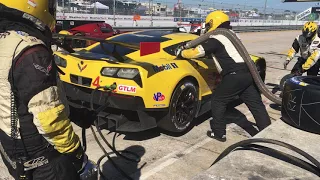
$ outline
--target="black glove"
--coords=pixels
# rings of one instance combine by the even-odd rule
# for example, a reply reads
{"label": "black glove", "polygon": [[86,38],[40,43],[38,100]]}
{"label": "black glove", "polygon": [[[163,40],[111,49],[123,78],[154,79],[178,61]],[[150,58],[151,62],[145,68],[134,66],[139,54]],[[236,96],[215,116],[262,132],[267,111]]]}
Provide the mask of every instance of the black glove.
{"label": "black glove", "polygon": [[185,49],[183,45],[178,46],[175,50],[175,53],[176,57],[181,58],[182,58],[182,55],[181,54],[184,49]]}
{"label": "black glove", "polygon": [[74,151],[74,152],[66,154],[66,155],[70,161],[71,161],[78,173],[80,173],[86,165],[88,161],[88,157],[85,153],[81,145]]}
{"label": "black glove", "polygon": [[301,67],[297,69],[297,72],[296,70],[294,74],[297,76],[300,76],[306,71]]}
{"label": "black glove", "polygon": [[287,60],[282,64],[284,65],[284,69],[287,69],[287,65],[288,65],[290,61],[288,60]]}

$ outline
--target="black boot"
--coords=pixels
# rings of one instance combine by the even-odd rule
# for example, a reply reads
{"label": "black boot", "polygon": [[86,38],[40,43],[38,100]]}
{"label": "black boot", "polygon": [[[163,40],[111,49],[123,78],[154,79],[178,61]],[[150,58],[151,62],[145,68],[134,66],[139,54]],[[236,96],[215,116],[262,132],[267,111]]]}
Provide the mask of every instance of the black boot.
{"label": "black boot", "polygon": [[207,136],[211,138],[215,139],[221,142],[225,142],[226,140],[226,135],[221,135],[215,134],[215,133],[211,131],[207,131]]}

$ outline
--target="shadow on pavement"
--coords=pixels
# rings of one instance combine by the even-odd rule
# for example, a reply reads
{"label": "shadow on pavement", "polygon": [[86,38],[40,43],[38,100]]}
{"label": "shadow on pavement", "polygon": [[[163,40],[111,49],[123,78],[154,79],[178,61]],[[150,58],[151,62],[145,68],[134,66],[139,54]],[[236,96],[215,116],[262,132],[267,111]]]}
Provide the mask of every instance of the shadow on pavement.
{"label": "shadow on pavement", "polygon": [[[259,132],[255,127],[256,124],[252,122],[249,121],[243,113],[238,110],[234,107],[228,107],[224,118],[225,119],[227,124],[229,124],[233,123],[237,125],[243,129],[245,131],[251,135],[249,136],[253,136],[255,135]],[[237,132],[240,133],[242,132]]]}
{"label": "shadow on pavement", "polygon": [[277,84],[270,83],[266,83],[267,86],[269,86],[273,87],[271,92],[274,94],[278,92],[280,90],[280,86]]}
{"label": "shadow on pavement", "polygon": [[[125,135],[124,140],[141,141],[151,139],[160,136],[161,134],[165,134],[169,136],[175,137],[179,137],[184,135],[191,131],[194,127],[198,126],[212,117],[211,112],[212,111],[210,111],[206,113],[193,120],[193,121],[189,127],[186,131],[181,133],[171,132],[158,128],[156,128],[141,132],[137,133],[130,133],[126,132],[121,134]],[[238,110],[234,108],[242,103],[243,102],[239,99],[234,101],[228,105],[227,110],[224,117],[227,123],[227,124],[234,123],[239,126],[248,133],[252,136],[253,136],[258,133],[258,131],[254,126],[255,124],[247,120],[246,116],[241,112]],[[210,127],[208,127],[209,131]]]}
{"label": "shadow on pavement", "polygon": [[[138,179],[141,175],[141,169],[147,164],[142,164],[139,168],[138,162],[132,162],[117,156],[115,158],[113,153],[111,156],[112,161],[123,171],[129,176],[130,176],[134,179]],[[101,169],[102,172],[106,179],[111,180],[115,180],[126,179],[124,175],[121,174],[107,158],[106,156],[106,161],[102,164]],[[129,151],[134,153],[138,155],[141,158],[145,153],[145,148],[136,144],[125,149],[125,151]],[[121,153],[131,159],[135,159],[136,157],[130,154],[125,153]],[[103,180],[105,179],[101,178],[99,179]]]}
{"label": "shadow on pavement", "polygon": [[281,105],[275,104],[274,103],[269,105],[270,107],[271,108],[278,111],[281,111]]}

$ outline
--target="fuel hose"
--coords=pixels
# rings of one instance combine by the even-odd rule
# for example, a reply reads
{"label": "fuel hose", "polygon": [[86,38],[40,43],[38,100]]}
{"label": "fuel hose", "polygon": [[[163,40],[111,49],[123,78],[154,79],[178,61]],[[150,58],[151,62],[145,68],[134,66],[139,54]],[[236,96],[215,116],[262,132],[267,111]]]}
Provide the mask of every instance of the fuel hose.
{"label": "fuel hose", "polygon": [[185,48],[187,49],[195,47],[201,43],[207,40],[213,36],[223,35],[224,36],[228,38],[236,48],[240,55],[244,60],[249,69],[250,72],[257,86],[264,96],[273,102],[277,104],[281,105],[282,101],[282,99],[275,95],[271,92],[268,89],[261,78],[255,64],[252,60],[249,54],[244,46],[240,40],[237,36],[232,30],[221,28],[217,28],[216,30],[212,31],[209,32],[193,40],[186,43]]}

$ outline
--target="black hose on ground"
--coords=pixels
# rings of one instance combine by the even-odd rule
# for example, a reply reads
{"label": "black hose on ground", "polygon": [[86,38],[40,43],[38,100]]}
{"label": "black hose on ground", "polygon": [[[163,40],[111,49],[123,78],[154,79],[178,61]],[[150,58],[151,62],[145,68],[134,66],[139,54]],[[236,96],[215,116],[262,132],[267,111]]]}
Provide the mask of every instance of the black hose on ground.
{"label": "black hose on ground", "polygon": [[209,32],[201,36],[194,40],[188,42],[184,47],[188,49],[194,47],[207,40],[212,36],[222,35],[226,37],[231,41],[238,51],[248,67],[251,74],[257,86],[264,96],[275,103],[280,105],[282,104],[282,100],[271,92],[268,89],[265,85],[258,72],[255,64],[252,60],[249,54],[244,46],[240,40],[235,33],[231,30],[222,28],[218,28],[218,29]]}
{"label": "black hose on ground", "polygon": [[320,177],[320,164],[317,160],[307,153],[300,149],[287,143],[276,140],[270,139],[257,138],[255,139],[250,139],[241,141],[230,146],[221,153],[212,164],[211,166],[215,164],[230,153],[240,147],[253,147],[262,149],[266,147],[263,147],[252,143],[266,143],[278,145],[284,147],[293,151],[301,155],[311,162],[312,164],[309,163],[301,160],[295,157],[281,152],[276,150],[271,150],[271,152],[281,155],[289,159],[291,161],[287,161],[290,163],[294,162],[295,163],[300,165],[300,166],[313,173]]}

